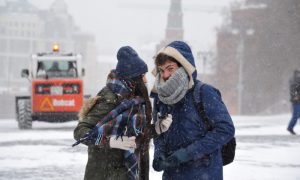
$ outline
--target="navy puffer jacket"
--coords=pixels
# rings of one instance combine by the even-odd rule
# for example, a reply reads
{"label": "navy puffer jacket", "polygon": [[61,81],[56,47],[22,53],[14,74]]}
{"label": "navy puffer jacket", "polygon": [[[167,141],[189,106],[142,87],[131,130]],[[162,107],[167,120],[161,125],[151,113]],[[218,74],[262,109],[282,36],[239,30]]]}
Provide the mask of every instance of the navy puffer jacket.
{"label": "navy puffer jacket", "polygon": [[300,70],[296,70],[294,71],[294,75],[290,81],[290,100],[291,102],[296,104],[300,103]]}
{"label": "navy puffer jacket", "polygon": [[[181,180],[184,179],[202,180],[204,179],[215,180],[223,179],[222,160],[220,149],[222,145],[227,143],[234,135],[235,129],[231,118],[226,107],[222,101],[220,92],[215,88],[209,85],[204,85],[202,89],[202,96],[204,108],[208,117],[213,124],[214,130],[207,133],[204,122],[199,113],[193,98],[194,82],[195,82],[196,74],[193,56],[191,51],[186,43],[179,41],[175,41],[162,50],[161,52],[173,57],[177,60],[181,58],[178,62],[180,62],[188,73],[190,78],[190,88],[184,98],[174,105],[169,105],[167,109],[172,116],[173,120],[169,130],[154,139],[155,150],[154,153],[154,158],[165,156],[166,157],[170,156],[171,154],[180,149],[184,150],[188,155],[190,160],[182,164],[177,167],[166,169],[163,174],[163,179]],[[161,104],[155,92],[151,94],[154,99],[154,122],[157,113]],[[195,69],[188,69],[192,67]]]}

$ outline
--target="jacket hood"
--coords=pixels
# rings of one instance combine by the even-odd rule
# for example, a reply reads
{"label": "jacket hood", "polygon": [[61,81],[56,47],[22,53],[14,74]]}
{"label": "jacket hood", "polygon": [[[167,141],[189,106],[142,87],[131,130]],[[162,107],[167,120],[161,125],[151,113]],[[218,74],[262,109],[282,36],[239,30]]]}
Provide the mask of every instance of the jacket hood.
{"label": "jacket hood", "polygon": [[[180,63],[188,74],[190,80],[189,83],[189,89],[191,89],[194,85],[197,75],[194,58],[192,52],[190,48],[185,42],[181,41],[174,41],[160,50],[158,53],[158,54],[162,53],[174,58],[176,60]],[[152,72],[155,77],[157,75],[157,71],[155,68]]]}

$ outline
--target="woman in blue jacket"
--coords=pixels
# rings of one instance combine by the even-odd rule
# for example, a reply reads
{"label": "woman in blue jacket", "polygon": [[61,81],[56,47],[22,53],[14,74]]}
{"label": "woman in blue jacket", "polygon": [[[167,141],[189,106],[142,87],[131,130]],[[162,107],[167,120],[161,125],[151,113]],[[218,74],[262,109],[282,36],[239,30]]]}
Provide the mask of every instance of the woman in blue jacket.
{"label": "woman in blue jacket", "polygon": [[223,179],[223,170],[221,152],[221,147],[229,141],[234,135],[235,129],[231,118],[226,107],[222,101],[220,92],[215,88],[209,85],[202,86],[202,102],[207,116],[213,126],[213,131],[206,131],[205,123],[198,110],[197,105],[194,101],[193,91],[195,86],[197,75],[193,55],[189,46],[185,43],[181,41],[174,41],[162,49],[156,57],[155,61],[156,69],[153,71],[156,78],[154,87],[152,93],[154,100],[154,121],[159,121],[168,118],[173,120],[169,130],[163,133],[158,137],[154,139],[155,150],[154,154],[153,167],[156,171],[163,171],[163,180],[180,180],[184,179],[189,180],[206,180]]}

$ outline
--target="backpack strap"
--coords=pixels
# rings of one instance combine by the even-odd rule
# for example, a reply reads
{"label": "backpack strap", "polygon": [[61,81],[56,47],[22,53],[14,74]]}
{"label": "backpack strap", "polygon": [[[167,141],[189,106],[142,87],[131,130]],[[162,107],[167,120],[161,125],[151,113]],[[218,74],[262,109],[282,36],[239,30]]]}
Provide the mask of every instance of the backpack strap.
{"label": "backpack strap", "polygon": [[[203,97],[203,87],[205,84],[200,81],[196,81],[196,82],[193,93],[194,98],[194,102],[198,110],[201,117],[204,121],[206,128],[206,132],[209,131],[211,131],[213,129],[213,125],[209,120],[208,116],[206,114],[204,106]],[[231,140],[221,147],[221,150],[223,165],[224,166],[233,162],[235,155],[236,145],[236,141],[234,137]],[[208,158],[210,157],[206,155]]]}
{"label": "backpack strap", "polygon": [[209,123],[209,119],[206,114],[203,102],[203,88],[206,84],[201,82],[197,80],[195,85],[193,93],[194,99],[194,103],[195,103],[197,108],[199,112],[201,117],[204,121],[206,128],[207,131],[211,131],[212,130],[212,126],[210,122]]}

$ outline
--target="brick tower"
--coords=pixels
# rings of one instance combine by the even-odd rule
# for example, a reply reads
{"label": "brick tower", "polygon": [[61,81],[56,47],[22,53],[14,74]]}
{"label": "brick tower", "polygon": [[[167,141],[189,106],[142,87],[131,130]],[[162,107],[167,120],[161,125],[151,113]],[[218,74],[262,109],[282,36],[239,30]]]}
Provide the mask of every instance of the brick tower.
{"label": "brick tower", "polygon": [[181,0],[171,0],[170,8],[169,11],[168,16],[167,25],[165,33],[165,39],[160,42],[156,47],[157,52],[158,51],[163,47],[169,43],[175,40],[183,40],[183,17],[181,5]]}

